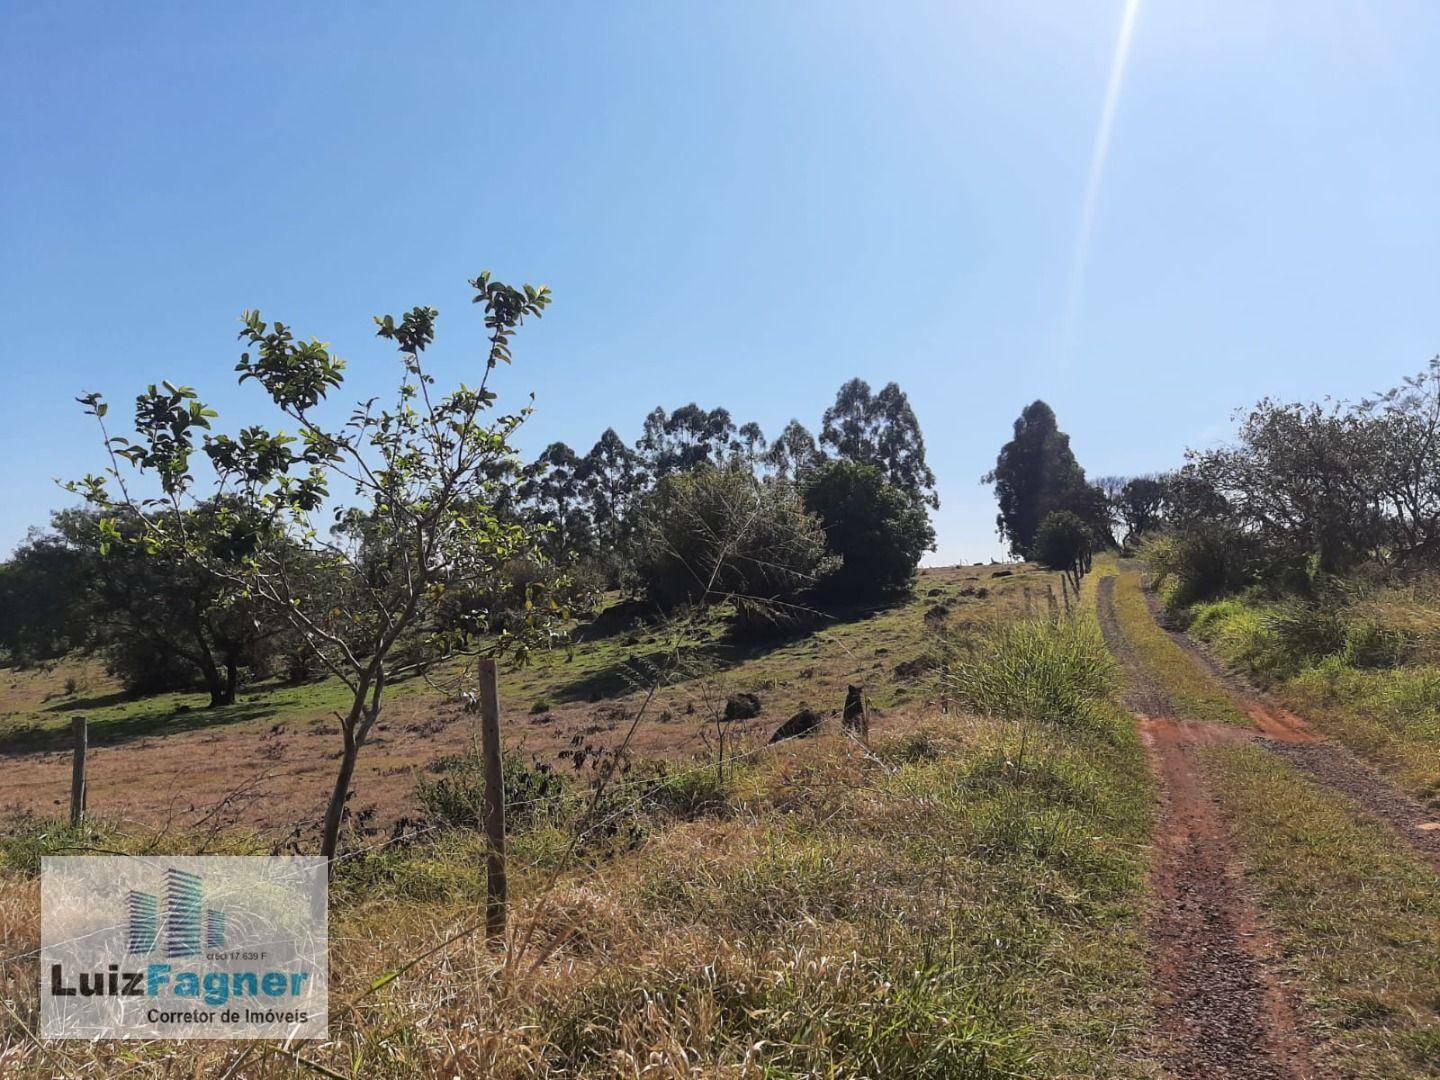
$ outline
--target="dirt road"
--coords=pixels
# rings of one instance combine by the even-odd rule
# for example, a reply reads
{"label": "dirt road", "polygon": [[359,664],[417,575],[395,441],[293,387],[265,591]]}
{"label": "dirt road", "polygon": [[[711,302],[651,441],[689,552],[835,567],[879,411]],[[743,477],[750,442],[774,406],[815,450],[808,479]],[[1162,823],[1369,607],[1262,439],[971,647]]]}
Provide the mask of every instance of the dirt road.
{"label": "dirt road", "polygon": [[1157,1055],[1174,1076],[1185,1078],[1309,1078],[1317,1075],[1295,1026],[1293,1005],[1274,976],[1271,947],[1259,924],[1255,907],[1238,880],[1227,831],[1191,752],[1195,746],[1242,742],[1255,737],[1240,728],[1186,722],[1176,717],[1165,695],[1142,668],[1123,635],[1114,611],[1114,576],[1099,581],[1098,604],[1102,633],[1127,674],[1127,703],[1137,714],[1151,763],[1160,784],[1162,801],[1151,881],[1157,904],[1147,923],[1157,987]]}

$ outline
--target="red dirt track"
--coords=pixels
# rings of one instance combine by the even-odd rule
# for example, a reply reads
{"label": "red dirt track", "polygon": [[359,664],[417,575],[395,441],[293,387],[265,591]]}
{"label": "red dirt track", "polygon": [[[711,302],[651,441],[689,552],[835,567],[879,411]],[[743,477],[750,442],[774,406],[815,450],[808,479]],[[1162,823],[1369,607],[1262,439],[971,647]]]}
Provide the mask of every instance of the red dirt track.
{"label": "red dirt track", "polygon": [[1148,926],[1156,985],[1157,1054],[1173,1075],[1186,1079],[1227,1078],[1238,1080],[1302,1080],[1319,1075],[1308,1060],[1305,1046],[1295,1027],[1293,1007],[1270,970],[1268,943],[1258,924],[1256,909],[1238,879],[1227,830],[1190,750],[1196,746],[1244,744],[1256,735],[1241,728],[1183,722],[1141,666],[1122,634],[1114,609],[1114,577],[1099,581],[1098,604],[1102,633],[1128,676],[1128,703],[1137,714],[1150,761],[1161,788],[1161,806],[1150,882],[1157,901]]}

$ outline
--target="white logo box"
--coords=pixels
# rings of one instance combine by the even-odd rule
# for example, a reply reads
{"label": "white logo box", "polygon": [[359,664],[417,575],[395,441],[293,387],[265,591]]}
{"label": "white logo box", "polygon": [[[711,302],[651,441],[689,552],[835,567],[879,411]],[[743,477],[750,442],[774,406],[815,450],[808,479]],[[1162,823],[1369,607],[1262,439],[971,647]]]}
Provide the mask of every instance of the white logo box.
{"label": "white logo box", "polygon": [[328,1033],[328,878],[325,858],[318,857],[141,856],[107,857],[44,857],[41,870],[40,1033],[46,1039],[325,1039]]}

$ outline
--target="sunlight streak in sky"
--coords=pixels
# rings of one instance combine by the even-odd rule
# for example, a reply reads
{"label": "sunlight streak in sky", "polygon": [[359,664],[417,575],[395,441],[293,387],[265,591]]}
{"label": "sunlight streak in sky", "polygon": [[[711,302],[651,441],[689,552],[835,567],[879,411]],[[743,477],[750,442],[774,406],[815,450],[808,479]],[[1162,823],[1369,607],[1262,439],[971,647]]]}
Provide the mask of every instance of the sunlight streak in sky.
{"label": "sunlight streak in sky", "polygon": [[1062,368],[1068,368],[1075,343],[1076,328],[1083,297],[1084,281],[1095,217],[1104,176],[1115,118],[1139,7],[1141,0],[1126,0],[1113,57],[1101,115],[1092,150],[1090,169],[1081,212],[1080,226],[1072,259],[1064,321],[1062,325],[1059,360]]}

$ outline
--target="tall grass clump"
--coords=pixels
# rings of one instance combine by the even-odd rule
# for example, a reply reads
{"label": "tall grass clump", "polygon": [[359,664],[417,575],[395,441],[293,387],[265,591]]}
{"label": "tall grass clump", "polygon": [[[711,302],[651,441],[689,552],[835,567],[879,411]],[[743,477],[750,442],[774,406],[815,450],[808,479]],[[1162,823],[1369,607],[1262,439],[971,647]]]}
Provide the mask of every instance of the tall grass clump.
{"label": "tall grass clump", "polygon": [[1191,633],[1212,645],[1228,665],[1266,683],[1295,677],[1315,665],[1333,658],[1346,667],[1361,669],[1388,669],[1403,665],[1415,650],[1414,638],[1406,627],[1393,625],[1377,612],[1376,604],[1347,604],[1343,598],[1329,597],[1319,600],[1292,598],[1271,604],[1232,599],[1199,604],[1192,609]]}
{"label": "tall grass clump", "polygon": [[952,694],[962,705],[979,714],[1016,722],[1046,722],[1065,727],[1098,728],[1106,725],[1111,714],[1105,705],[1118,684],[1118,669],[1094,621],[1078,619],[1036,619],[1007,624],[980,639],[969,656],[957,662],[949,678]]}
{"label": "tall grass clump", "polygon": [[1295,665],[1294,654],[1277,630],[1269,610],[1233,598],[1196,605],[1192,610],[1193,617],[1189,629],[1192,634],[1210,644],[1229,666],[1263,682],[1293,672]]}

